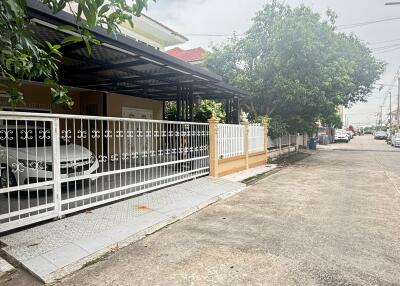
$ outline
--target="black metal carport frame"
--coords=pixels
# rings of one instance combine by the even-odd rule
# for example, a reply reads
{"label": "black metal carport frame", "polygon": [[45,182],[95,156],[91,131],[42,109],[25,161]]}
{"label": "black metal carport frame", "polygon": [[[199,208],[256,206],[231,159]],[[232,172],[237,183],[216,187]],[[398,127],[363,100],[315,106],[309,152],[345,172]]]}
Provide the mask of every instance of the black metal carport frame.
{"label": "black metal carport frame", "polygon": [[[238,123],[240,107],[239,103],[240,99],[250,94],[232,86],[225,84],[220,76],[205,69],[185,62],[175,58],[147,44],[124,35],[112,35],[107,33],[106,29],[99,27],[92,29],[92,35],[102,43],[98,45],[93,45],[91,54],[89,56],[84,42],[74,43],[62,47],[63,57],[59,67],[60,83],[68,86],[92,90],[128,95],[162,101],[177,101],[177,120],[193,121],[193,107],[195,98],[218,100],[225,103],[227,111],[227,122]],[[73,15],[63,11],[53,15],[49,8],[36,0],[28,0],[27,11],[28,15],[36,24],[34,28],[37,38],[55,43],[59,42],[73,32],[61,31],[56,28],[61,25],[76,25]]]}

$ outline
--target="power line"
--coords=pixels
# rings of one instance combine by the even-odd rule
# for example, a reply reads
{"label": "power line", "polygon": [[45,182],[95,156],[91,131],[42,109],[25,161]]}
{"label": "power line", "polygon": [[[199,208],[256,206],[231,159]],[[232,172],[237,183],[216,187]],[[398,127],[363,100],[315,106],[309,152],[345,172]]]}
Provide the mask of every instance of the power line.
{"label": "power line", "polygon": [[241,34],[209,34],[203,33],[205,34],[199,33],[197,34],[184,34],[185,36],[196,37],[230,37],[235,36],[240,37],[245,36],[245,33]]}
{"label": "power line", "polygon": [[[338,29],[348,29],[360,27],[377,23],[385,22],[389,21],[400,20],[400,17],[395,17],[393,18],[387,18],[371,21],[362,22],[349,24],[339,25],[335,27]],[[184,36],[201,37],[228,37],[233,36],[233,34],[227,34],[223,33],[219,34],[207,33],[188,33],[183,35],[186,35]],[[396,40],[382,41],[384,42],[371,43],[371,45],[376,44],[390,42],[392,42],[400,39],[394,39]],[[236,36],[240,37],[246,35],[246,33],[243,33],[239,34],[234,35]]]}
{"label": "power line", "polygon": [[371,46],[380,44],[389,43],[393,42],[400,41],[400,38],[395,39],[382,41],[377,42],[367,43],[367,45]]}
{"label": "power line", "polygon": [[400,45],[400,44],[396,44],[392,45],[383,46],[375,48],[371,49],[374,51],[379,51],[384,50],[395,47],[399,47]]}
{"label": "power line", "polygon": [[384,22],[396,20],[400,20],[400,17],[396,17],[394,18],[387,18],[378,20],[362,22],[350,24],[340,25],[336,27],[339,29],[348,29],[360,27],[369,25]]}
{"label": "power line", "polygon": [[400,49],[400,47],[394,47],[396,48],[386,49],[388,50],[383,50],[375,52],[375,54],[382,54],[384,53],[396,51]]}

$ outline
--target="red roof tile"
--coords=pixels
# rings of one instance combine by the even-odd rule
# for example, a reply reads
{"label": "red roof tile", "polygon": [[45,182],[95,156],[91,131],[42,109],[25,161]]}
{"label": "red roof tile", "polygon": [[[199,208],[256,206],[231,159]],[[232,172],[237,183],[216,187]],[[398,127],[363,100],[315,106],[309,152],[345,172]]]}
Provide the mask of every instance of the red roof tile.
{"label": "red roof tile", "polygon": [[200,47],[192,49],[186,50],[180,49],[182,48],[177,47],[167,51],[166,53],[172,56],[187,62],[194,62],[204,60],[206,53],[204,49]]}

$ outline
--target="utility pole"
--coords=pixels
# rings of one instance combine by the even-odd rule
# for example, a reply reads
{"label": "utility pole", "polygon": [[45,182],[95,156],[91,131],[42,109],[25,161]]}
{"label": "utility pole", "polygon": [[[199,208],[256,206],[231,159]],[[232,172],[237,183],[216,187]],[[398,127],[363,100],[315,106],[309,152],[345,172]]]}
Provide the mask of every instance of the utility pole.
{"label": "utility pole", "polygon": [[389,94],[389,100],[390,98],[389,103],[389,127],[391,130],[392,122],[392,95],[390,91]]}
{"label": "utility pole", "polygon": [[380,126],[383,126],[383,107],[381,104],[380,118]]}
{"label": "utility pole", "polygon": [[396,120],[396,129],[398,132],[399,124],[399,120],[400,104],[400,76],[398,79],[398,90],[397,103]]}

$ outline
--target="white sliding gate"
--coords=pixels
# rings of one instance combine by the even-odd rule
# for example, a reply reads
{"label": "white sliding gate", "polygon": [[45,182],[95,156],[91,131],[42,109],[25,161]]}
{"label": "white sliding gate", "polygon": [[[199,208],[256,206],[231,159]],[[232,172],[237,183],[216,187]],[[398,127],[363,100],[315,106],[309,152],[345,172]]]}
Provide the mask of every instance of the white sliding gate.
{"label": "white sliding gate", "polygon": [[156,189],[203,175],[207,175],[209,171],[208,136],[208,124],[104,117],[0,112],[0,162],[1,166],[0,199],[0,232],[36,222],[78,211]]}

